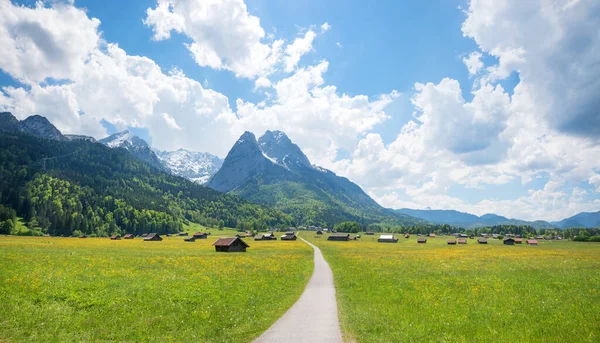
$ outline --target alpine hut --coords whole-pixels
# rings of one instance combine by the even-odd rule
[[[350,235],[346,233],[335,233],[331,235],[328,238],[329,241],[349,241],[350,239]]]
[[[159,235],[158,233],[149,233],[144,239],[144,241],[162,241],[162,239]]]
[[[486,238],[480,238],[476,241],[480,244],[488,244],[488,239]]]
[[[425,238],[418,238],[417,241],[417,243],[421,244],[425,244],[427,241],[427,239]]]
[[[288,231],[283,235],[281,236],[281,240],[296,240],[297,238],[296,233],[292,231]]]
[[[134,239],[134,235],[132,234],[127,234],[122,238],[127,239]]]
[[[447,240],[447,244],[450,245],[456,245],[457,243],[457,241],[455,240]]]
[[[196,238],[195,236],[192,236],[184,238],[184,241],[187,242],[195,242]]]
[[[504,245],[514,245],[515,243],[515,239],[511,238],[505,238],[503,242],[504,242]]]
[[[527,245],[537,246],[538,245],[538,241],[534,239],[530,239],[526,241]]]
[[[121,240],[121,236],[119,235],[112,235],[110,238],[110,240]]]
[[[378,239],[378,242],[383,243],[397,243],[398,241],[398,239],[393,236],[395,235],[380,235]]]
[[[467,239],[458,239],[458,244],[467,244]]]
[[[245,243],[242,239],[238,237],[232,238],[220,238],[212,245],[215,246],[216,252],[245,252],[249,245]]]
[[[208,234],[206,233],[201,232],[197,232],[193,234],[193,237],[196,239],[206,239]]]

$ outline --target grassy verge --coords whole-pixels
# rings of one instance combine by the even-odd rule
[[[248,242],[251,246],[246,253],[227,254],[214,252],[212,238],[191,243],[184,242],[181,237],[165,237],[162,242],[144,242],[140,239],[112,241],[106,238],[67,238],[15,237],[0,237],[0,341],[104,341],[185,342],[195,341],[212,342],[248,342],[262,333],[298,299],[312,272],[312,249],[302,242]]]
[[[541,242],[537,248],[525,245],[505,246],[496,239],[487,245],[479,245],[472,239],[467,245],[447,246],[445,238],[429,239],[425,245],[416,243],[416,237],[393,244],[376,243],[377,237],[366,236],[363,241],[331,242],[306,234],[307,239],[319,246],[333,271],[336,286],[341,325],[347,339],[362,342],[432,341],[437,342],[597,342],[600,336],[600,244],[569,242]]]

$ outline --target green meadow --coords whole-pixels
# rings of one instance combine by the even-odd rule
[[[600,244],[559,241],[541,241],[538,247],[524,245],[504,246],[500,240],[490,240],[489,245],[480,245],[470,238],[467,245],[448,246],[446,242],[450,237],[429,238],[426,244],[417,244],[415,235],[407,240],[401,236],[399,243],[376,243],[377,236],[363,236],[362,241],[334,242],[306,233],[302,235],[320,247],[334,274],[341,326],[346,340],[363,342],[600,342]]]
[[[232,233],[228,231],[211,230],[210,238],[192,243],[184,242],[182,237],[165,237],[162,242],[144,242],[140,239],[112,241],[107,238],[0,237],[0,341],[61,342],[102,341],[159,342],[241,342],[250,341],[262,333],[297,300],[309,279],[313,268],[313,253],[311,248],[302,242],[255,242],[247,239],[250,247],[246,253],[216,253],[211,245],[218,235]]]

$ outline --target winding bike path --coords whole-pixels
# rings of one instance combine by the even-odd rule
[[[342,343],[342,339],[338,316],[335,290],[332,271],[323,256],[319,248],[303,239],[302,240],[314,249],[314,271],[304,291],[296,303],[264,333],[254,343],[280,343],[313,342]]]

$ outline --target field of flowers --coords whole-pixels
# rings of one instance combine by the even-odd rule
[[[302,292],[312,272],[313,251],[304,242],[256,242],[248,240],[250,247],[246,253],[216,253],[211,245],[215,240],[219,230],[213,230],[213,236],[193,243],[184,242],[182,237],[169,237],[160,242],[144,242],[140,239],[113,241],[103,238],[0,237],[0,341],[55,341],[59,342],[74,341],[191,342],[201,341],[220,342],[240,342],[249,341],[261,334],[295,302]]]
[[[524,245],[504,246],[500,240],[491,240],[489,245],[478,245],[475,240],[469,240],[467,245],[448,246],[444,237],[428,239],[427,244],[417,244],[415,235],[408,240],[401,238],[397,244],[376,242],[377,236],[364,236],[362,241],[332,242],[307,234],[306,238],[320,247],[334,274],[342,329],[347,341],[368,342],[432,341],[442,342],[600,342],[600,244],[571,242],[543,241],[536,247]]]

